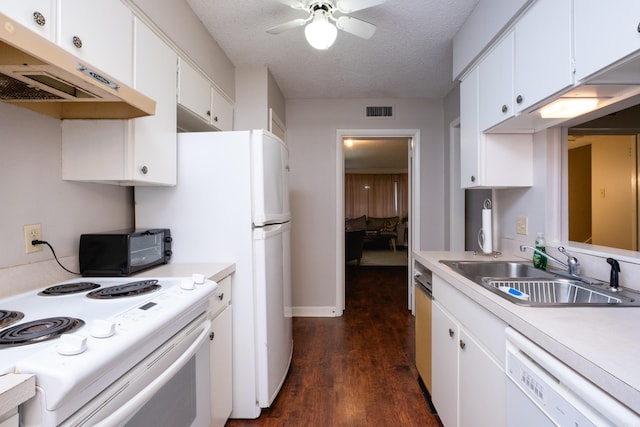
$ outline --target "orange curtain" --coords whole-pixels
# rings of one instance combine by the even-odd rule
[[[372,217],[406,216],[408,211],[408,179],[407,174],[345,174],[345,218],[355,218],[364,215]]]

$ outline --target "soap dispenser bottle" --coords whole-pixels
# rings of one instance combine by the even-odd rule
[[[540,269],[546,269],[547,263],[547,258],[534,250],[533,259],[533,266]],[[544,234],[541,232],[539,232],[535,241],[535,248],[541,252],[546,253],[545,247],[546,243],[544,238]]]

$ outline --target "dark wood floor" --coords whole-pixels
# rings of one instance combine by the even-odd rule
[[[288,376],[272,408],[265,409],[258,420],[229,420],[226,425],[230,427],[253,426],[372,427],[376,426],[435,427],[441,426],[436,416],[432,415],[419,386],[414,361],[414,320],[407,308],[407,267],[348,267],[346,274],[346,309],[343,317],[335,318],[293,318],[294,355]],[[334,288],[329,286],[327,292]]]

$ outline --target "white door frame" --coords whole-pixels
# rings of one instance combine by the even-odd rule
[[[409,225],[408,248],[408,309],[413,310],[414,301],[413,272],[413,254],[414,242],[420,242],[420,129],[337,129],[336,134],[336,180],[337,184],[336,195],[336,300],[336,316],[341,316],[345,308],[345,288],[344,233],[344,152],[343,139],[347,137],[393,137],[409,139],[412,145],[409,151],[408,167],[409,171]],[[419,248],[419,243],[415,246]]]

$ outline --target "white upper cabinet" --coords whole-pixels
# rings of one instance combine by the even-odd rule
[[[479,90],[479,128],[484,131],[514,115],[514,65],[514,33],[511,32],[493,48],[478,66]]]
[[[526,110],[532,106],[572,85],[573,81],[572,50],[572,0],[537,0],[516,24],[515,37],[514,87],[516,113]],[[575,3],[579,3],[583,0],[579,0]]]
[[[479,141],[481,137],[478,124],[479,116],[479,100],[478,87],[479,71],[477,67],[464,78],[460,85],[460,156],[461,188],[472,187],[478,185]]]
[[[133,14],[131,10],[118,0],[65,0],[59,1],[58,32],[57,43],[63,48],[125,84],[132,85],[133,73]]]
[[[640,50],[640,0],[617,0],[613,1],[593,0],[576,0],[574,7],[576,80],[579,82],[593,74]]]
[[[55,17],[54,13],[55,7],[55,0],[0,0],[0,12],[4,13],[35,32],[48,39],[53,40],[55,24]]]
[[[206,122],[210,122],[212,113],[211,96],[211,84],[207,78],[193,67],[186,61],[179,57],[178,68],[178,103],[187,109],[202,120]]]
[[[65,120],[62,125],[63,133],[62,153],[63,179],[70,180],[102,182],[120,185],[176,185],[176,72],[177,54],[154,33],[140,21],[136,19],[135,26],[135,73],[134,88],[156,100],[156,114],[152,116],[128,120]]]
[[[480,114],[479,123],[481,131],[486,131],[512,117],[528,109],[573,84],[573,74],[571,44],[572,40],[572,0],[537,0],[516,23],[514,29],[498,42],[479,64],[480,74]]]
[[[531,134],[490,134],[481,132],[479,126],[479,93],[479,75],[481,71],[481,66],[471,71],[462,82],[460,88],[461,101],[460,106],[460,124],[461,188],[468,188],[481,187],[488,188],[515,187],[524,187],[532,185],[533,175],[533,138]]]
[[[225,131],[232,130],[233,112],[233,107],[225,98],[212,84],[208,77],[197,70],[186,61],[180,58],[178,69],[178,92],[179,122],[181,129],[189,131],[204,131],[216,129]]]

